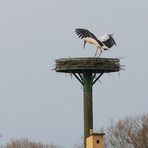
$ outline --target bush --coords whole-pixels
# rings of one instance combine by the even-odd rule
[[[107,130],[107,137],[109,148],[113,147],[114,148],[148,148],[148,114],[144,114],[144,115],[137,117],[129,117],[122,120],[120,120],[116,123],[114,124],[112,123],[110,127]]]
[[[47,145],[47,144],[38,143],[30,141],[27,139],[21,139],[19,140],[13,140],[9,143],[4,146],[4,148],[61,148],[61,146],[52,144]]]

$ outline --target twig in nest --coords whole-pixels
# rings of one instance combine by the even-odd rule
[[[125,70],[125,68],[123,68],[127,65],[120,65],[120,70]]]

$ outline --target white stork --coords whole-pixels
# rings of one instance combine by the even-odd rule
[[[99,58],[102,52],[102,50],[106,50],[110,49],[113,45],[116,45],[116,43],[113,37],[112,38],[113,34],[106,34],[102,36],[98,39],[97,38],[95,35],[88,30],[86,29],[82,29],[78,28],[76,29],[75,30],[76,34],[82,39],[84,40],[84,46],[83,46],[85,49],[85,44],[88,43],[92,44],[96,46],[96,51],[94,57],[97,55],[99,49],[100,51]]]

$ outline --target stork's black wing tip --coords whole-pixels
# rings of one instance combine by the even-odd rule
[[[117,46],[117,45],[114,38],[113,37],[114,34],[109,34],[115,46]]]
[[[75,31],[79,30],[79,28],[76,28]]]
[[[75,32],[80,32],[84,30],[85,29],[77,28],[76,27]]]
[[[112,37],[114,35],[115,34],[110,34],[108,35]]]
[[[77,27],[74,31],[76,32],[78,28]]]
[[[77,29],[76,27],[75,32],[78,36],[78,37],[82,39],[83,37],[84,39],[85,35],[84,29],[78,28]]]
[[[87,29],[77,28],[75,30],[76,33],[81,39],[86,37],[90,37],[96,40],[97,41],[98,40],[96,36]]]
[[[76,33],[77,33],[81,30],[78,28],[77,28],[73,31]]]

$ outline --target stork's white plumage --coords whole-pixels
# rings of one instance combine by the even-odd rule
[[[87,43],[92,44],[96,46],[96,52],[94,56],[94,58],[97,54],[99,49],[100,51],[99,57],[101,55],[102,51],[102,50],[106,50],[110,49],[113,45],[116,45],[114,38],[113,37],[112,38],[113,34],[106,34],[102,36],[98,39],[97,38],[95,35],[88,30],[86,29],[82,29],[78,28],[76,29],[75,30],[76,34],[82,39],[84,40],[84,47],[85,49],[85,44]]]

